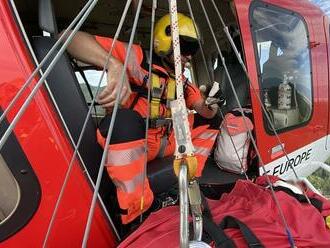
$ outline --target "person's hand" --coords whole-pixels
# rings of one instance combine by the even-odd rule
[[[218,112],[219,110],[219,105],[217,104],[211,104],[213,105],[209,105],[208,108],[209,109],[212,111],[213,118]]]
[[[209,119],[213,118],[217,113],[219,108],[220,107],[216,104],[217,103],[208,105],[206,104],[204,99],[200,99],[195,102],[193,106],[193,109],[202,116]]]
[[[116,60],[112,60],[108,68],[107,80],[107,85],[104,89],[99,95],[98,98],[98,102],[101,106],[105,108],[108,113],[111,112],[115,104],[117,93],[119,92],[121,76],[123,68],[123,64],[120,61]],[[119,100],[121,105],[125,104],[129,98],[132,91],[127,77],[126,72],[125,74],[122,91]]]

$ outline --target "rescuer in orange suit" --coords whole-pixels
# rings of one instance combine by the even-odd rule
[[[121,219],[124,224],[128,223],[135,219],[141,212],[142,190],[144,186],[143,199],[143,212],[151,206],[153,199],[153,194],[149,186],[148,179],[143,180],[145,156],[144,149],[146,120],[148,104],[147,100],[148,86],[148,63],[142,49],[139,45],[133,45],[120,98],[121,107],[118,111],[109,147],[108,160],[106,164],[107,172],[117,187],[117,195],[121,212]],[[155,24],[154,45],[154,53],[152,61],[151,93],[150,112],[150,119],[147,144],[148,148],[147,157],[148,161],[158,157],[173,155],[175,148],[174,133],[171,124],[169,102],[175,99],[175,87],[173,54],[170,21],[170,15],[165,15]],[[103,68],[109,51],[112,45],[113,39],[78,32],[68,48],[69,54],[82,61]],[[108,68],[107,85],[98,97],[98,101],[110,114],[114,106],[116,95],[119,89],[120,77],[125,59],[127,43],[116,41]],[[193,115],[189,116],[192,140],[198,162],[196,177],[200,176],[206,160],[212,148],[218,131],[210,129],[206,126],[202,126],[192,129]],[[182,65],[186,64],[199,49],[197,32],[191,18],[179,13],[178,20]],[[183,77],[184,87],[184,95],[187,108],[194,110],[202,116],[209,119],[214,117],[219,109],[217,105],[207,106],[197,87]],[[111,115],[107,114],[101,122],[97,134],[99,143],[104,146],[106,136],[108,131]]]

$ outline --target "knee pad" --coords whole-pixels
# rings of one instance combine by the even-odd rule
[[[127,142],[142,139],[145,137],[145,122],[141,115],[137,112],[133,110],[129,109],[119,109],[117,113],[115,121],[111,139],[109,144],[113,144]],[[107,135],[109,128],[112,116],[112,114],[107,115],[101,120],[99,128],[101,135],[105,138]]]

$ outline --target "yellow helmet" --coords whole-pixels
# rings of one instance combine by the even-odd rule
[[[185,14],[178,13],[178,22],[180,41],[180,49],[182,55],[193,55],[197,51],[199,47],[198,40],[198,34],[192,19],[184,15]],[[157,55],[163,57],[169,55],[172,51],[172,44],[171,27],[170,14],[168,14],[159,19],[155,26],[154,35],[154,50]]]

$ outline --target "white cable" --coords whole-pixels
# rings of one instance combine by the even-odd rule
[[[61,48],[56,55],[46,70],[37,83],[33,89],[30,94],[24,102],[20,109],[10,124],[3,136],[1,137],[0,142],[0,151],[19,120],[29,105],[33,98],[35,94],[36,94],[46,78],[60,58],[60,57],[64,52],[66,48],[69,44],[73,38],[76,33],[95,6],[98,1],[99,0],[93,0],[93,2],[91,3],[86,11],[73,30],[68,37]]]
[[[149,128],[150,110],[151,89],[152,85],[152,62],[153,53],[154,29],[155,17],[155,13],[157,6],[157,0],[153,0],[152,7],[151,28],[150,42],[149,51],[149,58],[148,79],[147,88],[148,86],[147,107],[146,120],[145,141],[144,148],[145,154],[144,163],[143,178],[142,182],[143,188],[142,186],[141,203],[141,207],[140,222],[142,222],[143,216],[143,211],[144,197],[145,189],[144,185],[146,180],[147,174],[148,143],[148,132]]]
[[[119,24],[113,40],[112,45],[109,52],[107,56],[106,62],[104,66],[100,77],[95,95],[93,98],[87,114],[75,149],[70,162],[61,188],[60,193],[55,206],[51,219],[50,223],[49,223],[47,232],[44,240],[43,247],[45,247],[53,225],[56,217],[57,211],[63,196],[64,190],[66,187],[73,164],[75,157],[77,153],[87,126],[88,121],[97,96],[104,76],[110,60],[114,46],[115,43],[118,38],[119,34],[121,30],[131,2],[131,0],[127,1],[127,2]],[[110,217],[111,222],[118,240],[120,240],[120,237]]]
[[[104,146],[104,151],[102,155],[102,158],[99,169],[94,192],[88,217],[83,238],[82,247],[86,248],[89,235],[92,222],[93,215],[95,210],[97,197],[97,193],[99,189],[103,172],[106,159],[108,154],[110,142],[114,126],[114,124],[119,107],[120,97],[123,87],[126,74],[126,70],[128,63],[133,42],[138,22],[138,18],[140,13],[143,0],[139,0],[139,2],[133,25],[131,34],[127,49],[127,52],[123,68],[120,79],[119,89],[117,93],[114,108],[112,114],[109,128],[108,132]]]
[[[59,38],[39,64],[37,66],[29,77],[24,83],[23,85],[9,104],[0,117],[0,123],[2,122],[5,117],[12,108],[24,91],[29,85],[45,63],[56,49],[66,37],[67,34],[72,28],[90,5],[91,4],[93,0],[89,0],[78,14],[63,33],[63,35]]]
[[[260,154],[254,138],[252,133],[248,126],[244,112],[238,97],[234,86],[230,75],[219,45],[214,32],[213,28],[211,24],[203,3],[202,0],[199,0],[200,3],[207,21],[209,27],[213,38],[215,43],[224,68],[237,103],[239,107],[241,114],[243,117],[244,124],[247,130],[254,148],[259,159],[261,166],[264,171],[268,185],[270,186],[272,196],[277,207],[279,211],[280,216],[284,226],[285,226],[285,230],[289,240],[291,247],[294,247],[294,240],[292,239],[292,235],[289,228],[287,223],[282,209],[276,196],[271,182],[269,176],[266,172],[263,161]]]

